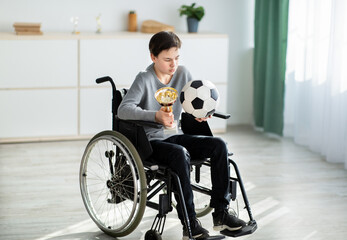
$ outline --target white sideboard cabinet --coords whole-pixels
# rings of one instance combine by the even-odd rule
[[[41,36],[17,36],[11,33],[0,33],[0,142],[7,142],[88,138],[100,131],[111,128],[111,103],[112,93],[110,84],[106,83],[99,85],[95,83],[96,78],[107,76],[112,77],[119,88],[128,88],[139,71],[144,70],[151,62],[148,49],[148,44],[151,34],[121,32],[117,33],[72,35],[68,34],[45,34]],[[193,34],[182,33],[178,34],[182,41],[180,64],[187,66],[195,79],[206,79],[214,82],[220,92],[220,102],[218,110],[226,112],[226,108],[228,52],[228,39],[226,34],[203,33]],[[210,126],[215,131],[226,131],[226,121],[219,119],[211,119]]]
[[[78,90],[77,88],[78,66],[78,44],[76,40],[56,39],[29,39],[25,38],[5,39],[0,38],[0,138],[1,142],[12,140],[38,139],[50,137],[62,137],[75,136],[77,132]]]

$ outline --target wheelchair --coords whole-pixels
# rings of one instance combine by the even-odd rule
[[[152,149],[144,130],[144,126],[161,127],[158,123],[141,121],[123,120],[117,117],[118,107],[127,90],[123,89],[117,90],[113,81],[109,76],[96,79],[96,83],[110,82],[112,89],[112,130],[102,131],[94,136],[87,145],[81,160],[79,178],[81,195],[88,214],[98,227],[106,234],[113,237],[121,237],[131,234],[141,222],[146,206],[158,211],[151,228],[145,235],[145,240],[161,240],[164,229],[166,214],[172,211],[175,205],[172,195],[176,193],[181,204],[189,239],[193,240],[188,217],[179,178],[170,168],[156,163],[151,160]],[[201,217],[211,212],[209,205],[211,192],[210,167],[209,159],[191,159],[191,185],[194,192],[194,201],[197,217]],[[236,200],[237,185],[239,186],[249,218],[248,224],[239,230],[231,232],[224,230],[221,235],[208,238],[209,239],[220,239],[226,236],[237,237],[253,233],[257,228],[257,224],[253,217],[239,170],[235,162],[229,158],[229,162],[234,168],[236,177],[230,177],[230,196],[232,201]],[[181,123],[181,129],[186,134],[196,134],[213,136],[207,122],[200,123],[188,114],[182,112]],[[215,112],[214,116],[226,119],[231,116]]]

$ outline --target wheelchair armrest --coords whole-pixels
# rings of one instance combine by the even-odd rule
[[[183,132],[183,133],[191,135],[198,135],[213,136],[212,132],[207,122],[207,121],[200,122],[196,121],[194,116],[185,112],[183,112],[181,116],[181,128]]]
[[[224,119],[229,119],[231,115],[229,114],[216,111],[216,112],[213,113],[213,116],[216,117]]]
[[[207,122],[207,121],[200,122],[196,121],[194,116],[185,112],[183,112],[181,116],[181,127],[182,131],[186,134],[194,135],[198,135],[213,136],[212,132]],[[221,112],[216,112],[212,115],[219,118],[226,119],[230,118],[230,114],[226,114]]]

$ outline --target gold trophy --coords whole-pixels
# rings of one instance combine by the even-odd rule
[[[168,112],[172,112],[172,106],[175,102],[177,100],[178,94],[176,89],[169,87],[163,87],[156,91],[155,96],[156,99],[161,106],[165,107],[165,111]],[[176,120],[171,128],[167,127],[165,128],[168,130],[173,130],[177,132],[177,127]]]

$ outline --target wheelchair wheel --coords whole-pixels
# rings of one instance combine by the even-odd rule
[[[206,215],[212,211],[212,209],[209,205],[210,201],[210,196],[195,189],[194,186],[195,185],[201,188],[211,189],[212,187],[211,178],[210,167],[203,164],[198,169],[196,165],[192,167],[191,176],[191,182],[194,193],[194,202],[196,214],[197,217],[201,217]]]
[[[119,237],[128,235],[138,226],[143,216],[146,204],[147,193],[146,184],[146,179],[142,162],[135,148],[129,140],[123,135],[114,131],[105,131],[98,134],[91,139],[86,148],[81,161],[80,170],[80,189],[84,204],[90,216],[99,228],[107,234],[114,237]]]

